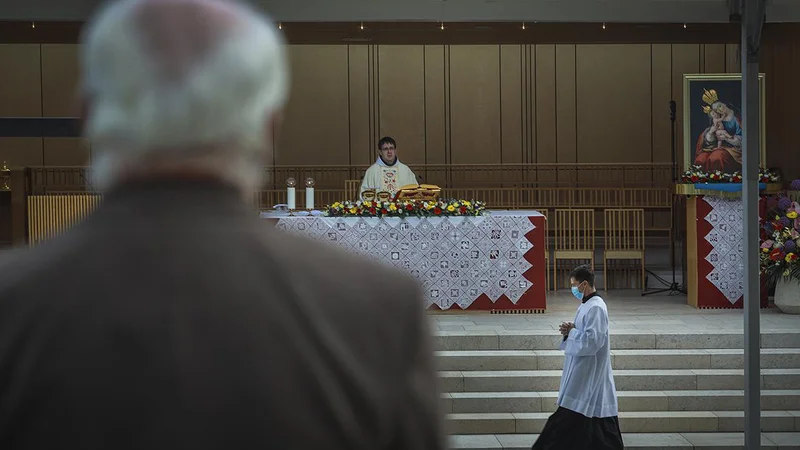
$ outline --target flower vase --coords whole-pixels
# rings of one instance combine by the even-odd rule
[[[800,280],[781,277],[777,282],[775,289],[774,302],[776,306],[784,313],[789,314],[800,314]]]

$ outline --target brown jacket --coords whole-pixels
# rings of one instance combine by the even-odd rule
[[[153,181],[127,185],[107,195],[102,206],[89,218],[65,234],[31,250],[13,250],[0,257],[0,445],[2,449],[160,450],[329,449],[333,450],[436,449],[444,448],[428,328],[418,287],[404,275],[331,248],[273,230],[240,200],[235,190],[207,181]]]

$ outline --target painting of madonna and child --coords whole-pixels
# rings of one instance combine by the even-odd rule
[[[684,75],[684,101],[683,108],[685,151],[684,160],[687,167],[693,165],[701,167],[707,174],[716,171],[729,174],[742,171],[743,139],[742,96],[741,74],[701,74],[701,75]],[[760,107],[760,148],[754,149],[760,153],[760,166],[765,163],[764,90],[764,74],[759,74]]]

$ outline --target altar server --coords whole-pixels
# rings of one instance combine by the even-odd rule
[[[393,197],[403,186],[412,185],[419,185],[415,174],[409,167],[399,161],[397,154],[397,148],[395,140],[390,137],[384,137],[379,141],[378,146],[379,155],[375,163],[368,168],[362,181],[361,193],[369,189],[389,192]]]
[[[559,408],[548,420],[539,438],[533,446],[532,450],[616,450],[624,448],[618,420],[618,405],[610,355],[609,321],[605,302],[596,292],[594,275],[588,266],[580,266],[570,273],[571,292],[581,302],[574,321],[563,323],[560,328],[563,337],[560,347],[566,354],[557,403]]]
[[[33,248],[13,250],[0,254],[0,449],[163,450],[281,449],[286,450],[440,450],[444,444],[431,341],[420,289],[413,279],[351,254],[281,232],[259,218],[251,199],[271,158],[274,130],[288,94],[289,66],[278,27],[243,3],[217,0],[122,0],[111,3],[91,22],[81,47],[86,133],[92,143],[94,185],[105,194],[95,213],[63,234]]]

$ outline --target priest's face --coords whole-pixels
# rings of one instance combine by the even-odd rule
[[[586,290],[587,283],[585,281],[583,282],[579,282],[574,279],[575,278],[570,278],[570,281],[571,287],[576,288],[582,295]]]
[[[384,143],[379,149],[380,155],[383,160],[388,163],[393,163],[396,158],[396,149],[394,145],[388,143]]]

